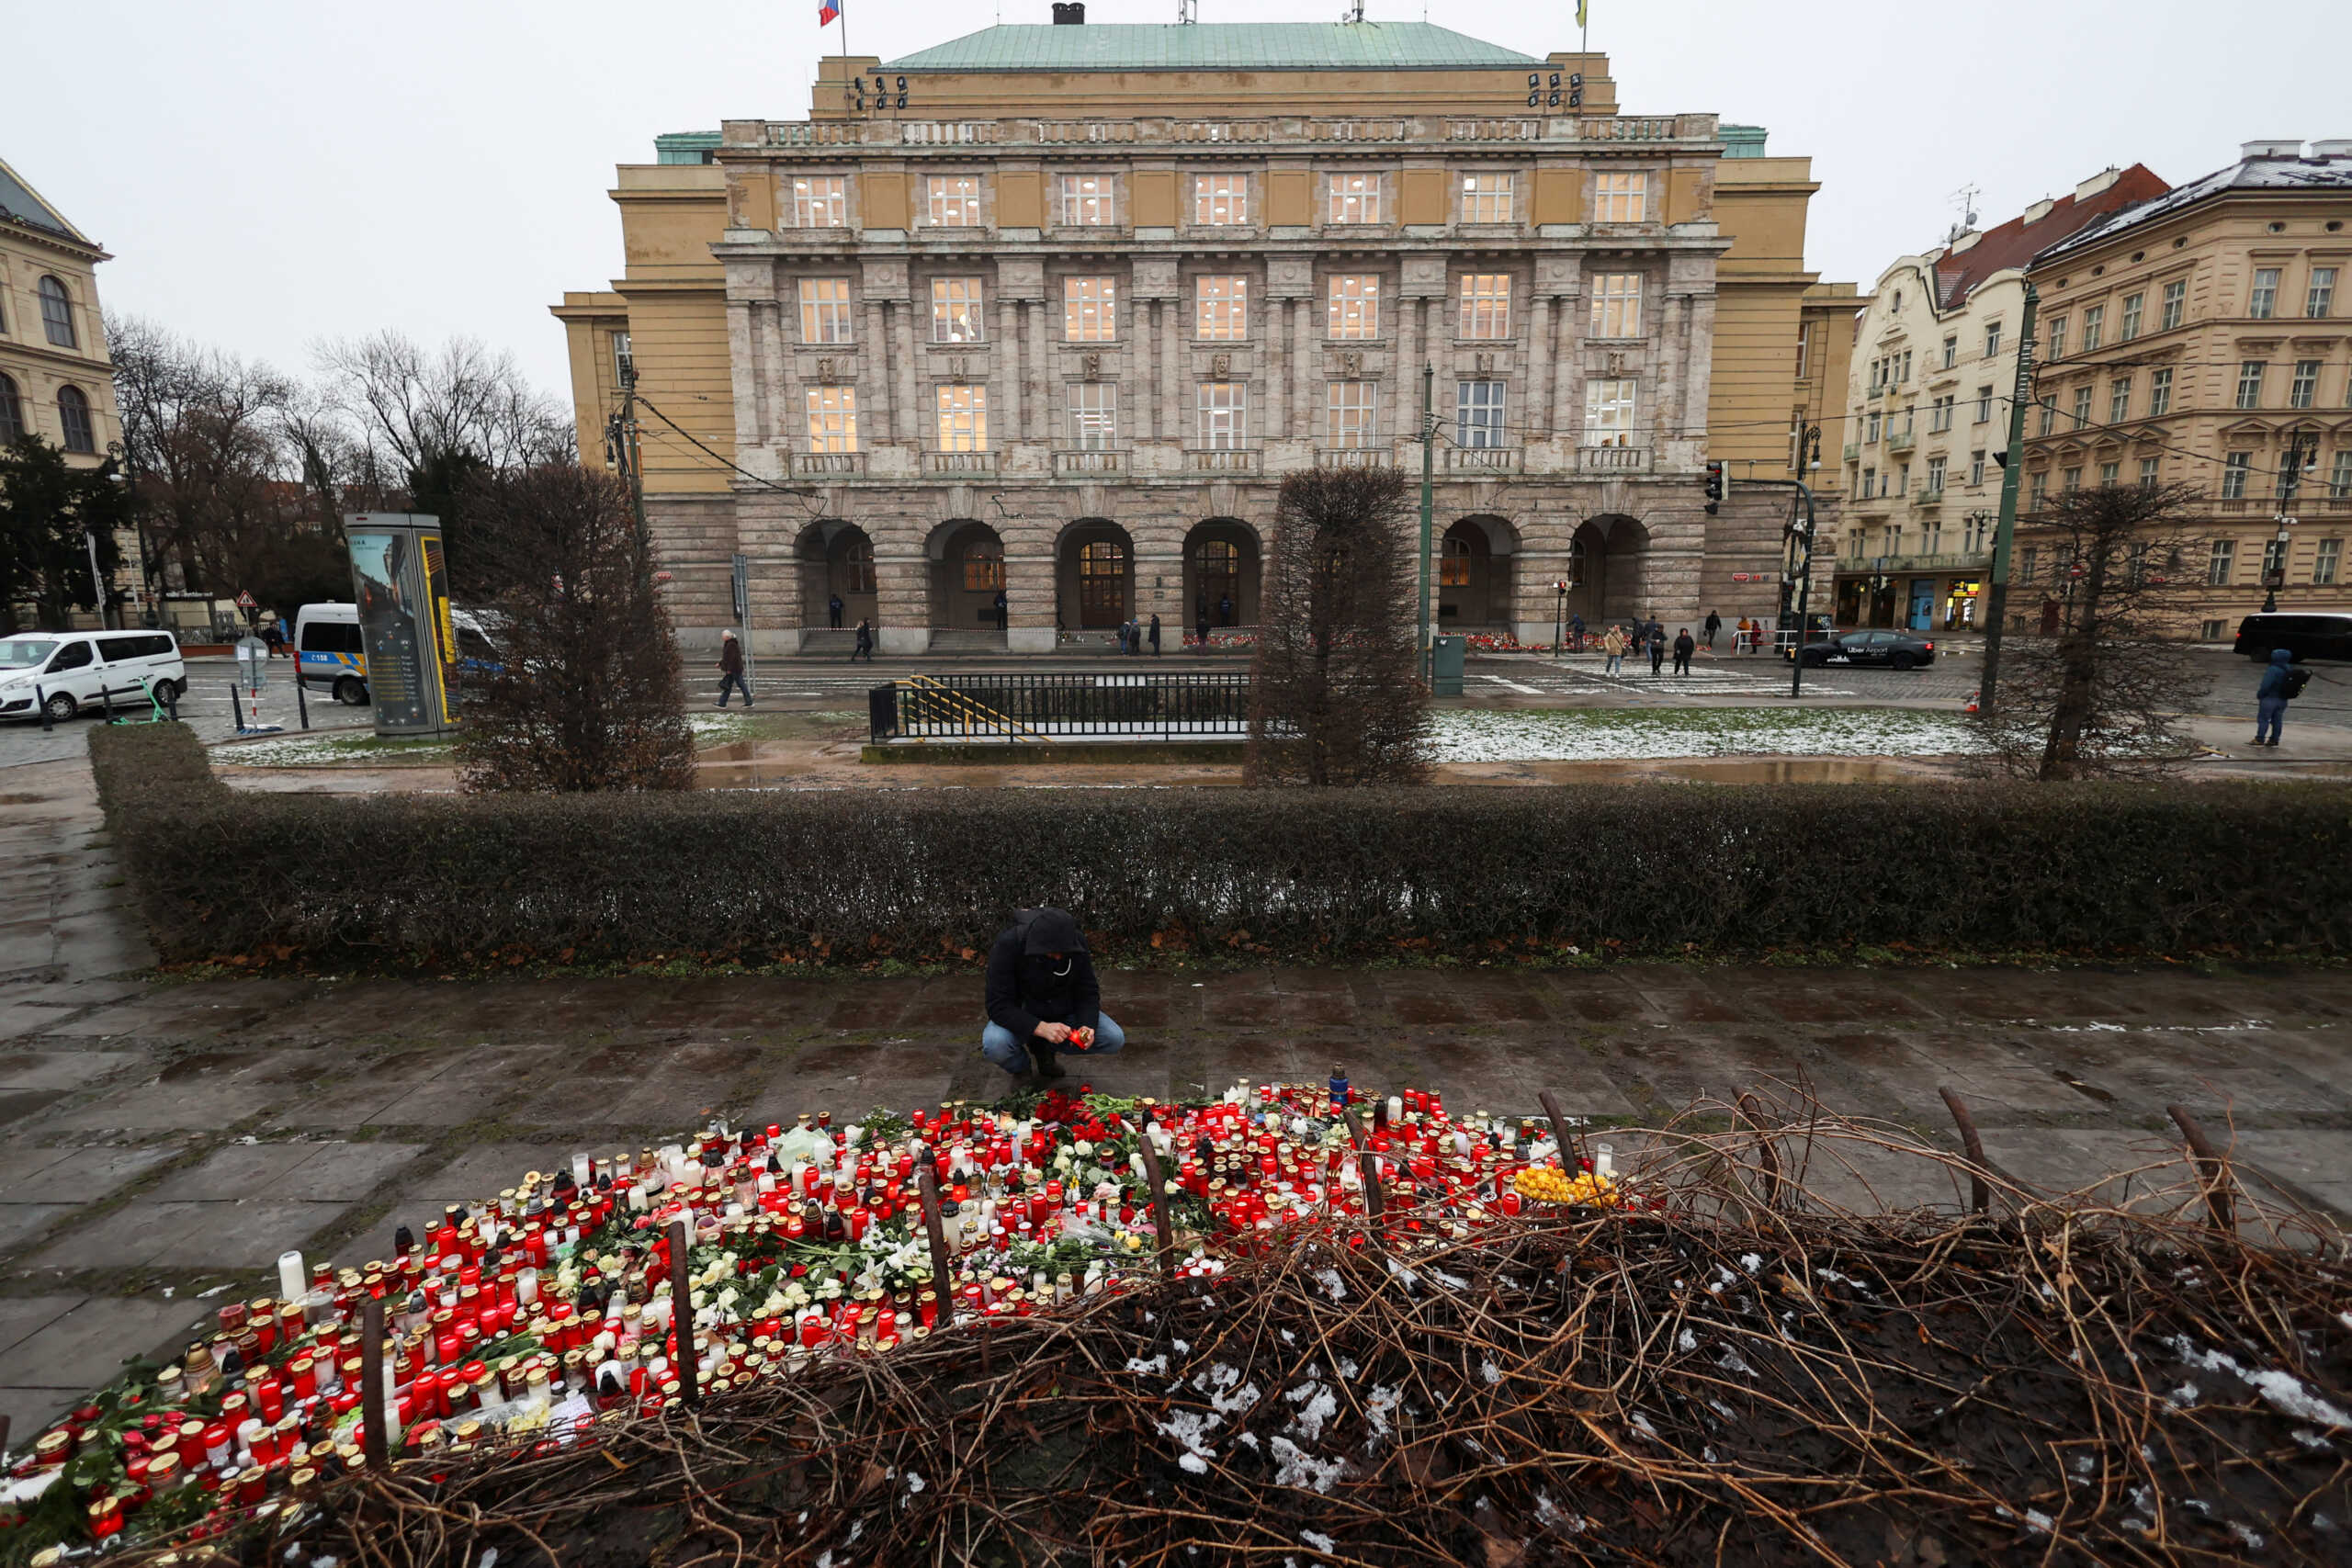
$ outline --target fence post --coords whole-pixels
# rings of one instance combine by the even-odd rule
[[[1159,1258],[1163,1272],[1173,1267],[1175,1245],[1166,1203],[1165,1182],[1160,1164],[1150,1135],[1147,1133],[1138,1140],[1138,1151],[1142,1157],[1149,1188],[1150,1207],[1158,1242]]]
[[[1570,1165],[1571,1142],[1566,1120],[1552,1091],[1545,1089],[1539,1092],[1539,1101],[1552,1125],[1564,1172],[1572,1172],[1576,1168]],[[1575,1157],[1580,1161],[1589,1158],[1580,1138],[1575,1141]]]
[[[311,727],[308,720],[306,694],[299,668],[299,654],[296,672],[295,687],[297,694],[300,728],[307,732]]]
[[[168,680],[164,682],[164,706],[169,718],[175,723],[179,720],[177,707],[179,697],[179,682]]]
[[[698,1409],[701,1404],[698,1366],[688,1275],[688,1252],[692,1232],[692,1222],[683,1215],[671,1227],[672,1320],[677,1349],[676,1359],[684,1401],[690,1409]]]
[[[1357,1154],[1357,1161],[1364,1195],[1370,1240],[1375,1248],[1382,1247],[1385,1237],[1385,1196],[1377,1166],[1378,1156],[1372,1150],[1356,1112],[1351,1106],[1342,1112]]]
[[[385,1405],[384,1370],[385,1309],[382,1298],[371,1293],[363,1301],[361,1393],[363,1447],[368,1469],[381,1472],[388,1464],[389,1438]]]
[[[43,733],[52,732],[54,727],[54,723],[48,705],[44,688],[37,683],[34,690],[36,703]]]
[[[2165,1108],[2182,1132],[2197,1161],[2212,1226],[2222,1231],[2234,1231],[2233,1203],[2227,1162],[2211,1145],[2200,1126],[2183,1106],[2175,1104]]]
[[[234,733],[243,735],[246,731],[242,701],[234,680],[230,682],[232,697],[232,721],[235,727]]]
[[[1989,1201],[1989,1186],[1984,1176],[1985,1168],[1984,1149],[1980,1134],[1966,1107],[1951,1089],[1939,1086],[1939,1093],[1960,1129],[1971,1171],[1971,1201],[1973,1213],[1982,1213],[1986,1211]]]
[[[948,1253],[942,1226],[934,1151],[925,1143],[917,1168],[918,1188],[932,1263],[937,1318],[933,1332],[943,1332],[952,1324],[956,1303]]]

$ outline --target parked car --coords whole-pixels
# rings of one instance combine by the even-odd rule
[[[187,690],[185,663],[174,635],[166,630],[87,633],[28,633],[0,640],[0,718],[34,718],[45,705],[52,721],[69,720],[78,712],[105,706],[110,702],[130,705],[145,704],[148,692],[175,699]]]
[[[1902,631],[1874,630],[1854,632],[1820,638],[1808,644],[1803,650],[1803,661],[1807,665],[1882,666],[1896,670],[1910,670],[1934,662],[1935,642]]]
[[[369,702],[367,663],[356,603],[322,603],[302,605],[296,615],[295,647],[299,680],[306,689],[330,692],[339,703],[358,706]],[[495,668],[498,661],[494,631],[498,617],[492,613],[454,609],[450,619],[458,638],[460,666]]]
[[[2245,616],[2238,627],[2233,651],[2257,661],[2267,661],[2273,649],[2287,648],[2296,660],[2352,660],[2352,615],[2338,613],[2316,614],[2259,613]]]

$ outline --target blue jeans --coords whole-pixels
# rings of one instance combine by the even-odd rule
[[[2258,698],[2257,715],[2256,743],[2267,742],[2275,745],[2278,740],[2289,699],[2282,696]]]
[[[1622,674],[1622,655],[1612,654],[1606,657],[1604,670],[1607,674]]]
[[[752,705],[752,697],[744,676],[739,672],[724,672],[722,676],[717,706],[727,707],[730,689],[741,692],[746,707]]]
[[[1034,1037],[1025,1042],[1017,1039],[1011,1032],[991,1021],[984,1028],[981,1043],[982,1054],[989,1062],[1015,1076],[1028,1069],[1030,1051],[1053,1052],[1055,1048]],[[1107,1013],[1099,1013],[1094,1044],[1085,1052],[1062,1052],[1084,1058],[1117,1054],[1125,1044],[1124,1032]]]

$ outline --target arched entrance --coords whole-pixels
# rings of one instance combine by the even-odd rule
[[[1569,612],[1583,616],[1589,633],[1597,634],[1607,622],[1647,615],[1653,607],[1646,603],[1647,531],[1638,521],[1622,514],[1595,516],[1579,525],[1573,538],[1578,564],[1577,584],[1569,596]]]
[[[1060,543],[1057,566],[1057,625],[1063,628],[1111,630],[1124,623],[1130,615],[1134,603],[1134,547],[1126,532],[1115,524],[1097,519],[1078,523],[1066,531]]]
[[[1440,629],[1450,631],[1510,629],[1513,620],[1513,558],[1517,545],[1516,530],[1505,520],[1494,517],[1471,517],[1453,524],[1441,539],[1437,572]]]
[[[982,522],[965,520],[944,524],[933,530],[926,548],[930,582],[929,609],[933,629],[961,632],[1001,630],[996,601],[1006,583],[1004,548],[998,532]]]
[[[1182,556],[1182,609],[1188,629],[1204,616],[1216,627],[1257,625],[1260,604],[1261,566],[1259,544],[1255,529],[1236,519],[1214,519],[1196,525],[1186,537]]]
[[[802,597],[802,625],[815,630],[832,626],[830,604],[835,595],[842,601],[840,626],[854,627],[862,618],[879,625],[874,548],[865,531],[854,525],[829,519],[812,525],[801,534],[797,552]]]

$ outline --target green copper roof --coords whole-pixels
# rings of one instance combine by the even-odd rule
[[[886,63],[887,71],[1109,71],[1121,70],[1523,67],[1541,65],[1543,61],[1425,22],[1366,22],[1359,23],[1306,23],[1005,25],[992,27]]]

